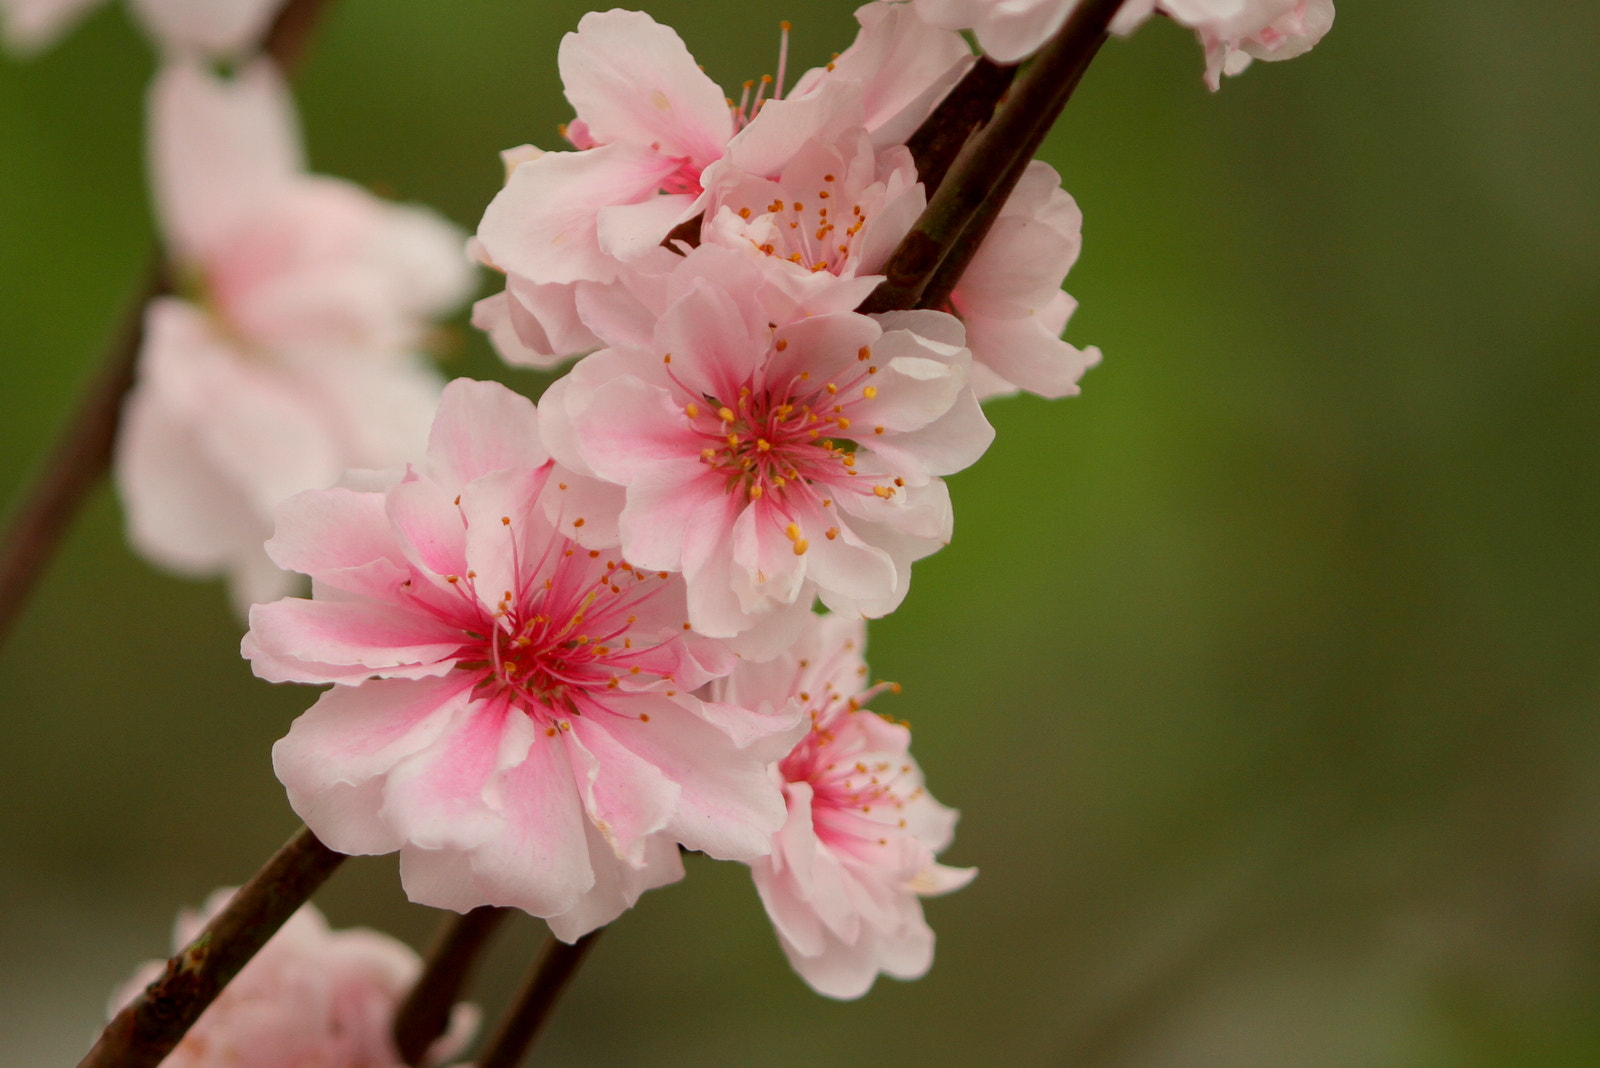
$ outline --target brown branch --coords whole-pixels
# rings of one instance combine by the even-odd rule
[[[169,1054],[222,989],[303,903],[324,883],[346,857],[327,848],[303,826],[230,901],[189,945],[169,960],[165,972],[113,1018],[78,1068],[154,1068]]]
[[[450,1016],[476,958],[510,910],[495,906],[481,906],[448,920],[428,954],[423,971],[396,1013],[393,1031],[395,1046],[404,1064],[415,1067],[421,1065],[430,1047],[448,1028]]]
[[[516,1068],[531,1048],[556,1001],[601,932],[602,928],[591,932],[569,945],[553,937],[547,943],[512,1008],[487,1046],[486,1051],[477,1061],[477,1068]]]
[[[887,277],[860,307],[861,312],[880,312],[929,306],[922,296],[943,262],[959,244],[971,246],[960,253],[969,259],[988,226],[971,229],[968,225],[988,208],[990,222],[1065,104],[1106,37],[1107,27],[1122,0],[1085,0],[1069,17],[1065,25],[1024,67],[991,120],[968,141],[911,231],[904,237],[884,268]]]
[[[124,312],[101,363],[101,368],[10,518],[0,541],[0,646],[4,642],[88,494],[109,468],[120,423],[123,399],[134,385],[137,357],[143,343],[144,309],[150,300],[171,291],[170,270],[162,256],[153,254],[143,281]],[[328,0],[290,0],[275,19],[261,50],[289,72],[302,58],[312,28]]]
[[[1000,66],[986,56],[981,57],[905,143],[911,152],[917,175],[930,198],[942,183],[961,148],[973,133],[989,120],[996,106],[1012,83],[1018,69],[1015,64]]]

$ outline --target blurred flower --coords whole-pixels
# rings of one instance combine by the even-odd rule
[[[368,929],[330,930],[321,912],[309,904],[301,907],[233,979],[162,1063],[165,1068],[402,1068],[391,1037],[394,1012],[422,970],[420,960],[410,948],[389,936]],[[452,1011],[448,1031],[435,1043],[425,1064],[438,1064],[462,1051],[477,1028],[476,1007],[459,1003]],[[231,899],[233,889],[215,890],[201,912],[182,911],[174,930],[173,951],[184,948]],[[110,1000],[111,1016],[164,973],[164,959],[146,961]]]
[[[951,840],[958,813],[936,802],[925,790],[920,769],[909,755],[909,730],[862,707],[883,687],[864,688],[864,623],[835,616],[811,616],[799,640],[785,655],[765,663],[742,663],[732,675],[708,688],[714,698],[753,708],[803,707],[811,729],[779,764],[789,815],[770,856],[751,863],[753,879],[793,968],[818,992],[841,999],[864,995],[880,971],[906,980],[921,977],[931,966],[935,936],[924,920],[919,897],[948,892],[968,884],[977,871],[940,865],[934,858]]]
[[[299,490],[333,484],[347,467],[393,467],[421,448],[440,386],[439,379],[412,350],[423,342],[429,319],[463,300],[471,280],[458,231],[427,210],[385,203],[346,181],[304,174],[291,104],[273,65],[260,60],[226,82],[187,62],[172,63],[161,72],[151,90],[151,168],[157,212],[181,291],[191,299],[163,296],[149,305],[137,385],[128,399],[114,466],[134,546],[157,563],[191,575],[226,573],[239,606],[287,593],[293,581],[271,565],[262,549],[276,504]]]
[[[228,58],[240,55],[256,44],[285,0],[130,0],[131,6],[148,33],[163,51],[195,52],[218,58]],[[7,45],[16,53],[30,53],[50,47],[80,17],[102,0],[0,0],[0,17]]]
[[[498,385],[460,380],[445,388],[424,466],[381,491],[313,490],[285,503],[269,550],[278,564],[312,575],[316,597],[255,606],[243,648],[258,675],[271,681],[336,682],[274,748],[274,765],[296,811],[329,847],[348,853],[400,852],[402,879],[413,901],[463,911],[482,904],[513,905],[547,918],[556,934],[570,942],[629,908],[643,891],[682,877],[678,846],[745,861],[766,853],[784,807],[766,767],[791,745],[798,712],[763,715],[703,701],[690,692],[732,667],[732,657],[717,644],[686,631],[683,581],[583,547],[559,533],[586,520],[539,445],[537,414],[531,402]]]
[[[1248,67],[1253,59],[1276,61],[1300,56],[1315,46],[1331,27],[1335,14],[1333,0],[1130,0],[1119,11],[1110,28],[1116,33],[1127,34],[1154,11],[1158,11],[1195,30],[1206,53],[1205,81],[1212,90],[1218,90],[1222,75],[1236,75]]]

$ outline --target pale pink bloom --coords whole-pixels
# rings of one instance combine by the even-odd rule
[[[401,1068],[402,1062],[390,1036],[394,1013],[421,971],[421,962],[409,946],[369,928],[332,931],[320,911],[309,904],[302,906],[232,980],[163,1062],[164,1068]],[[426,1064],[439,1064],[463,1051],[477,1028],[476,1007],[459,1003],[451,1013],[449,1030],[431,1048]],[[173,948],[181,951],[232,898],[232,889],[215,890],[201,912],[182,911],[175,926]],[[165,960],[146,961],[110,1000],[112,1016],[164,972]]]
[[[951,307],[963,321],[974,362],[973,387],[980,400],[1020,389],[1050,398],[1076,395],[1078,378],[1101,359],[1098,348],[1077,349],[1059,337],[1078,302],[1061,290],[1062,281],[1080,253],[1082,216],[1073,198],[1061,188],[1058,174],[1047,163],[1032,160],[951,295]]]
[[[946,867],[934,859],[950,842],[958,814],[929,796],[920,770],[909,754],[909,730],[862,707],[884,687],[866,687],[863,622],[835,616],[811,616],[799,640],[783,656],[765,663],[742,663],[731,676],[709,687],[714,698],[757,709],[801,707],[811,729],[777,766],[788,804],[788,818],[769,856],[752,863],[754,881],[786,955],[803,978],[820,993],[841,999],[864,995],[880,971],[905,980],[921,977],[931,966],[935,936],[924,920],[920,897],[957,890],[973,879],[977,870]]]
[[[130,0],[133,10],[153,40],[165,51],[196,52],[221,59],[240,55],[257,43],[285,0]],[[49,47],[78,19],[102,0],[0,0],[0,13],[7,43],[15,52],[30,53]]]
[[[931,25],[951,30],[971,30],[984,53],[998,63],[1014,63],[1030,55],[1059,30],[1073,10],[1078,6],[1079,0],[911,0],[917,14]]]
[[[1153,12],[1162,12],[1177,22],[1194,29],[1206,53],[1205,81],[1212,90],[1218,90],[1222,76],[1239,74],[1255,59],[1274,61],[1300,56],[1314,47],[1332,26],[1335,14],[1333,0],[1128,0],[1113,21],[1111,31],[1126,35]]]
[[[774,312],[787,317],[853,309],[883,278],[879,272],[926,203],[908,152],[899,145],[875,153],[865,130],[855,126],[828,143],[815,139],[803,145],[777,179],[763,179],[719,164],[707,172],[709,205],[701,241],[740,250],[765,272],[764,285],[784,287],[795,295],[795,309]],[[1059,338],[1077,303],[1060,288],[1081,249],[1081,213],[1052,168],[1036,160],[1031,163],[952,294],[949,307],[963,320],[973,364],[972,384],[979,400],[1023,389],[1049,398],[1075,394],[1080,376],[1101,357],[1097,349],[1079,350]]]
[[[306,488],[333,484],[345,469],[394,467],[422,447],[441,382],[415,353],[433,316],[457,304],[471,283],[458,232],[428,211],[383,202],[349,183],[303,173],[292,107],[274,67],[262,60],[225,82],[186,62],[167,66],[151,91],[151,168],[157,211],[181,292],[194,298],[162,297],[149,306],[137,384],[127,403],[114,465],[134,547],[159,564],[195,575],[227,573],[240,606],[286,593],[292,581],[272,566],[262,550],[277,502]]]
[[[381,491],[331,490],[302,493],[283,505],[269,552],[281,566],[312,575],[314,600],[290,599],[254,607],[244,649],[258,675],[272,681],[335,682],[274,748],[274,765],[296,811],[328,846],[348,854],[399,851],[403,884],[413,901],[463,911],[482,904],[513,905],[547,918],[556,934],[570,941],[617,916],[648,889],[682,877],[679,844],[728,860],[762,856],[783,819],[783,802],[767,775],[767,764],[792,745],[795,715],[764,715],[701,700],[690,692],[733,666],[725,649],[688,632],[682,580],[579,545],[560,530],[584,527],[585,516],[547,460],[532,403],[496,384],[462,380],[445,388],[423,467]]]
[[[478,232],[480,259],[508,276],[507,292],[482,302],[474,317],[509,361],[544,367],[594,346],[583,307],[627,270],[665,271],[663,241],[674,228],[706,210],[706,176],[719,161],[754,177],[776,177],[810,139],[835,140],[841,132],[863,125],[879,145],[906,138],[971,61],[960,36],[930,29],[877,4],[858,12],[863,28],[857,42],[830,67],[803,75],[789,99],[783,98],[782,60],[772,99],[763,99],[767,83],[735,104],[700,70],[677,34],[641,13],[616,10],[587,14],[563,41],[558,63],[577,117],[565,130],[576,152],[514,151],[506,185],[487,208]]]
[[[618,530],[624,554],[642,566],[684,573],[690,621],[704,634],[728,638],[760,627],[762,649],[771,653],[808,612],[814,595],[839,613],[880,617],[905,596],[912,562],[947,543],[951,528],[949,497],[941,477],[975,462],[994,436],[967,384],[970,361],[958,320],[937,311],[904,312],[872,317],[840,311],[789,321],[774,310],[792,304],[791,295],[736,251],[704,244],[689,254],[633,322],[618,318],[595,326],[612,346],[586,358],[547,391],[541,403],[547,442],[558,462],[627,490]]]

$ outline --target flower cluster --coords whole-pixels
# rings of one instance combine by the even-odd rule
[[[295,913],[227,987],[162,1064],[172,1068],[399,1068],[403,1063],[391,1039],[392,1014],[421,971],[421,962],[408,946],[375,931],[360,929],[332,931],[318,909],[308,904]],[[448,1031],[431,1048],[425,1064],[439,1065],[462,1052],[477,1028],[477,1009],[461,1003],[451,1011]],[[225,887],[214,892],[200,912],[183,911],[172,933],[174,950],[183,949],[226,904],[235,892]],[[164,972],[166,960],[145,961],[112,997],[109,1008],[112,1016]]]
[[[473,314],[509,363],[549,370],[576,359],[536,405],[499,385],[459,380],[444,389],[426,446],[405,469],[372,460],[337,488],[310,488],[282,504],[266,553],[277,567],[311,576],[312,596],[255,606],[243,649],[263,679],[332,684],[273,751],[294,808],[329,846],[348,853],[399,852],[403,883],[414,900],[463,911],[484,904],[515,905],[542,917],[568,942],[612,920],[648,889],[682,877],[681,849],[745,862],[795,970],[824,995],[860,997],[880,972],[910,979],[930,967],[933,942],[919,899],[965,885],[974,872],[938,864],[956,817],[926,793],[906,727],[866,710],[865,620],[891,613],[907,595],[913,563],[951,540],[953,506],[944,478],[977,462],[995,436],[980,402],[1019,391],[1066,397],[1100,354],[1060,340],[1075,303],[1060,288],[1079,251],[1082,216],[1054,170],[1020,152],[994,210],[971,238],[960,277],[917,306],[865,312],[931,203],[916,135],[976,63],[962,29],[1000,61],[1025,57],[1072,15],[1073,2],[869,2],[855,43],[820,69],[753,82],[734,100],[702,72],[677,34],[637,11],[590,12],[562,43],[558,63],[576,116],[563,128],[568,150],[509,149],[506,184],[485,211],[470,253],[506,280]],[[1126,33],[1157,9],[1200,33],[1214,74],[1308,48],[1332,12],[1317,0],[1130,0],[1105,29]],[[274,322],[257,255],[245,267],[211,253],[198,224],[192,258],[235,336],[270,337]],[[379,304],[340,300],[374,328]]]

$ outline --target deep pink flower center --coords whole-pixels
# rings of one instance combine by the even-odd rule
[[[460,595],[465,612],[455,617],[467,638],[455,655],[457,669],[476,672],[478,694],[510,703],[554,732],[566,717],[602,710],[616,712],[615,697],[673,677],[662,670],[661,642],[635,632],[640,610],[661,591],[670,576],[664,572],[645,572],[557,537],[541,566],[525,573],[520,589],[503,591],[492,613],[483,608],[476,572],[444,578]]]

